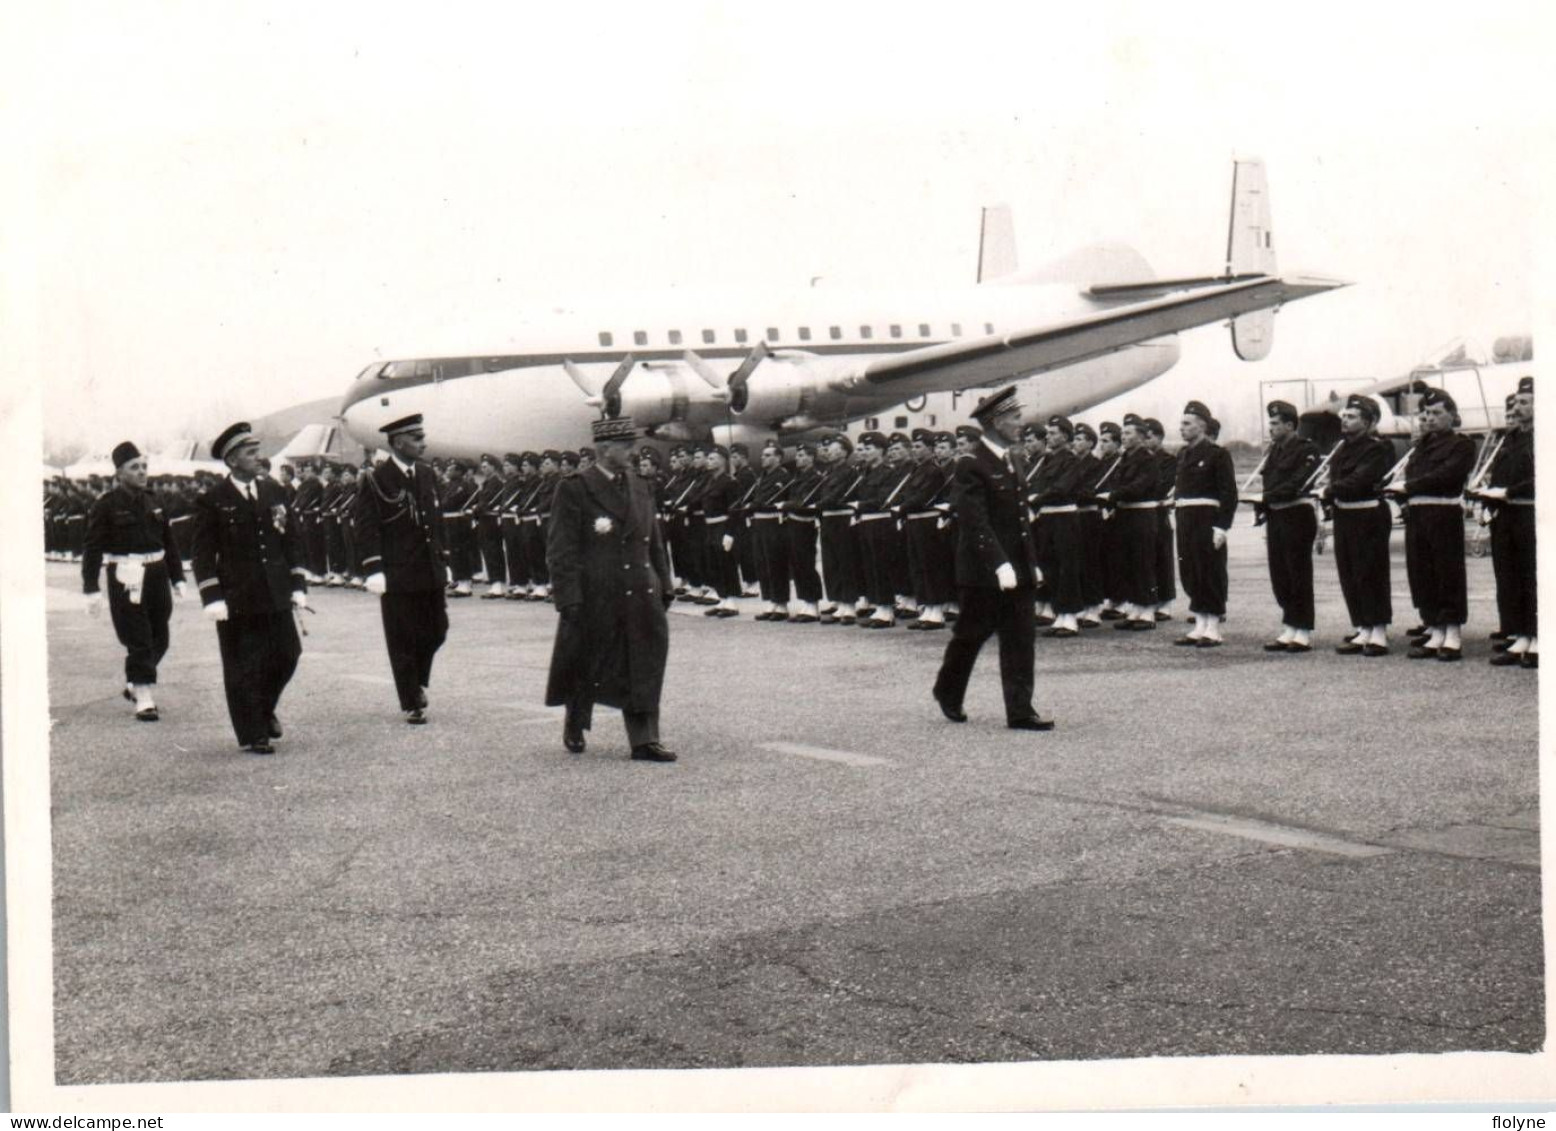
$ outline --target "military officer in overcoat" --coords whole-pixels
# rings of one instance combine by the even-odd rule
[[[281,488],[269,480],[258,478],[258,442],[246,421],[226,428],[212,445],[212,454],[226,463],[231,472],[197,499],[192,566],[206,617],[216,622],[229,714],[239,745],[254,754],[272,754],[282,731],[276,712],[279,699],[296,668],[301,648],[292,608],[307,607],[307,584],[300,524],[287,505]]]
[[[446,597],[447,557],[443,544],[439,497],[433,470],[419,459],[427,446],[422,415],[414,414],[383,426],[391,455],[361,479],[354,516],[367,590],[379,596],[387,649],[401,709],[408,724],[425,724],[432,665],[436,654],[446,639],[448,624]]]
[[[147,461],[132,442],[124,441],[112,449],[117,483],[95,502],[87,518],[82,565],[83,585],[89,613],[98,616],[104,603],[98,580],[102,565],[108,563],[108,604],[116,635],[126,650],[124,696],[135,704],[135,717],[141,721],[157,721],[160,714],[150,691],[157,681],[157,666],[168,649],[172,593],[182,597],[185,589],[184,575],[168,514],[146,487]]]
[[[547,706],[565,705],[564,745],[571,753],[583,753],[595,703],[621,709],[633,760],[672,763],[678,756],[660,743],[659,706],[669,644],[667,609],[674,599],[673,581],[661,531],[648,488],[630,469],[632,449],[639,436],[629,417],[595,421],[592,434],[600,457],[595,465],[559,485],[548,532],[547,557],[559,619],[546,692]]]
[[[1008,727],[1040,731],[1053,729],[1054,720],[1041,717],[1032,704],[1034,683],[1035,585],[1039,576],[1024,499],[1024,455],[1017,444],[1022,415],[1013,385],[981,401],[972,414],[986,432],[976,446],[957,463],[951,499],[958,530],[956,569],[961,610],[932,692],[948,720],[966,722],[963,699],[978,652],[990,636],[998,634],[1001,680]]]

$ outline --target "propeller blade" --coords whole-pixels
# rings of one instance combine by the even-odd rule
[[[603,396],[607,416],[612,418],[619,417],[621,413],[621,401],[620,390],[636,361],[635,355],[629,353],[623,359],[606,383],[603,390]]]
[[[604,402],[598,391],[592,387],[579,368],[568,359],[564,359],[562,363],[564,369],[583,394],[586,404],[592,407],[600,407]]]
[[[738,412],[744,410],[749,400],[748,382],[751,375],[760,363],[768,357],[770,353],[766,341],[762,339],[728,379],[731,408]]]

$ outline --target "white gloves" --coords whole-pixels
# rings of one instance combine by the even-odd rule
[[[385,575],[381,572],[377,572],[367,577],[365,581],[365,590],[376,595],[383,595],[386,591],[386,582]]]
[[[100,617],[104,603],[104,596],[100,591],[86,595],[84,609],[93,618]]]
[[[223,600],[218,600],[204,607],[203,612],[206,617],[214,622],[224,622],[228,620],[229,613],[227,603]]]
[[[720,541],[723,549],[726,553],[731,551],[733,546],[733,539],[731,535],[725,534]]]
[[[1484,498],[1501,500],[1507,498],[1508,488],[1504,487],[1488,487],[1481,489],[1478,493]]]
[[[1006,591],[1016,589],[1017,581],[1016,574],[1012,565],[1007,562],[997,567],[996,576],[1000,590]]]
[[[181,600],[186,596],[187,590],[186,582],[180,581],[174,584],[173,592],[176,599]]]
[[[1217,551],[1224,549],[1227,543],[1227,536],[1226,531],[1218,527],[1212,527],[1212,534],[1213,548]]]
[[[298,591],[294,590],[291,595],[291,603],[296,608],[308,608],[308,594],[304,591]]]

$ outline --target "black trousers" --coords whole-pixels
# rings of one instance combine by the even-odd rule
[[[854,528],[860,552],[862,591],[871,606],[888,610],[894,607],[895,599],[889,559],[893,549],[894,538],[892,528],[896,520],[888,515],[883,517],[868,518],[864,515]]]
[[[732,598],[740,596],[738,545],[733,545],[726,551],[723,546],[723,538],[729,535],[733,539],[729,521],[709,524],[705,522],[698,526],[705,540],[703,549],[701,574],[704,584],[712,586],[720,598]]]
[[[349,576],[351,568],[348,560],[343,526],[338,516],[331,515],[323,519],[328,572]]]
[[[735,541],[735,552],[737,556],[740,576],[744,585],[760,585],[762,566],[760,560],[760,547],[755,534],[754,525],[744,512],[730,520],[731,533]]]
[[[1119,559],[1120,589],[1122,600],[1142,606],[1153,606],[1166,598],[1160,598],[1156,578],[1160,523],[1160,512],[1154,509],[1118,507],[1109,525],[1115,526]]]
[[[622,716],[629,744],[633,748],[649,743],[660,741],[659,710],[648,712],[622,710]],[[566,717],[568,725],[582,731],[591,730],[594,704],[586,691],[579,691],[566,703]]]
[[[792,577],[795,594],[798,600],[813,604],[821,600],[822,590],[821,578],[817,568],[818,519],[790,518],[783,524],[788,555],[789,571]]]
[[[1207,505],[1181,508],[1177,514],[1178,567],[1184,590],[1190,601],[1189,610],[1193,614],[1224,616],[1229,586],[1227,548],[1216,550],[1213,543],[1214,520],[1217,510]]]
[[[847,514],[821,517],[819,535],[821,546],[822,576],[827,599],[839,605],[852,606],[861,594],[855,539]]]
[[[1046,600],[1050,601],[1057,614],[1077,614],[1085,607],[1085,553],[1081,520],[1083,516],[1077,512],[1042,514],[1038,552],[1047,585]]]
[[[1499,613],[1502,630],[1514,636],[1534,636],[1538,634],[1537,611],[1535,526],[1535,507],[1509,505],[1498,506],[1491,523],[1490,534]]]
[[[503,582],[506,576],[506,567],[503,542],[498,518],[482,515],[477,518],[476,536],[481,557],[484,563],[486,576],[489,582]]]
[[[992,634],[998,636],[1000,673],[1007,723],[1036,716],[1033,704],[1036,626],[1033,588],[1024,587],[1008,590],[980,587],[961,587],[959,591],[960,616],[956,621],[934,687],[934,694],[944,703],[960,709],[980,649]]]
[[[1105,582],[1103,548],[1104,528],[1099,511],[1093,509],[1082,511],[1079,516],[1078,530],[1081,544],[1082,561],[1081,588],[1083,601],[1086,607],[1099,606],[1108,595]]]
[[[315,575],[322,576],[328,572],[325,531],[322,518],[315,515],[304,520],[302,531],[307,567]]]
[[[1317,533],[1317,518],[1313,505],[1304,503],[1269,511],[1267,519],[1267,556],[1273,594],[1283,613],[1283,624],[1295,629],[1311,630],[1314,626],[1313,547]]]
[[[420,689],[429,686],[433,659],[446,638],[448,627],[446,596],[442,589],[396,593],[388,592],[380,596],[382,618],[389,658],[401,709],[409,710],[420,706]]]
[[[507,570],[506,579],[509,586],[524,586],[530,583],[528,560],[523,543],[523,535],[521,525],[516,516],[510,520],[505,518],[500,524]]]
[[[750,520],[750,532],[748,536],[754,543],[756,574],[763,601],[786,604],[789,598],[791,586],[787,537],[783,522],[777,516],[766,518],[753,515]]]
[[[901,529],[898,520],[895,518],[886,524],[888,537],[886,559],[891,590],[894,595],[907,597],[913,593],[912,580],[908,565],[908,553],[905,535]]]
[[[257,614],[234,615],[216,625],[223,667],[224,685],[229,715],[239,745],[246,746],[269,738],[268,721],[275,713],[281,695],[295,671],[301,649],[293,613],[288,610]]]
[[[1155,569],[1154,574],[1158,603],[1166,603],[1175,600],[1177,596],[1175,581],[1175,536],[1171,507],[1164,507],[1157,512],[1158,516]]]
[[[119,642],[126,648],[125,677],[129,683],[151,685],[157,683],[157,667],[170,645],[169,623],[172,606],[171,589],[165,563],[154,562],[144,566],[144,578],[140,601],[131,604],[127,590],[117,581],[117,566],[110,563],[107,573],[107,598],[112,622]]]
[[[694,588],[702,587],[712,583],[707,574],[706,551],[706,530],[704,516],[699,513],[686,515],[683,539],[683,544],[685,552],[681,575],[687,585]]]
[[[1342,593],[1351,622],[1355,626],[1390,625],[1392,618],[1389,543],[1392,527],[1392,515],[1388,503],[1380,502],[1368,508],[1347,508],[1336,506],[1333,516],[1334,559]]]
[[[1406,525],[1406,549],[1407,575],[1413,603],[1419,611],[1425,625],[1465,624],[1467,617],[1467,589],[1464,538],[1464,519],[1462,507],[1455,505],[1416,504],[1409,507]]]
[[[538,585],[549,585],[549,572],[546,560],[546,520],[532,521],[521,519],[528,572],[531,582]]]

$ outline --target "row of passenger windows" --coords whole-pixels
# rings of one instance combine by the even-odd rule
[[[727,339],[737,345],[749,343],[749,333],[744,327],[731,330]],[[701,340],[704,345],[718,344],[720,338],[718,330],[702,329]],[[672,346],[685,344],[682,331],[673,328],[666,333],[667,343]],[[890,324],[886,329],[886,336],[892,339],[902,339],[906,335],[902,324]],[[632,341],[635,346],[649,346],[649,331],[637,330],[632,333]],[[615,334],[609,331],[602,331],[597,335],[600,346],[609,348],[615,345]],[[876,327],[862,324],[858,329],[858,339],[873,340],[876,336]],[[800,341],[812,341],[813,337],[811,326],[801,326],[796,329],[794,337]],[[829,340],[840,341],[844,336],[844,327],[833,325],[826,328]],[[777,327],[767,327],[765,338],[770,344],[780,342],[782,335]],[[949,338],[959,338],[964,335],[961,322],[949,323]],[[921,323],[917,325],[918,338],[927,339],[932,337],[931,324]],[[995,332],[992,323],[983,323],[983,333],[991,335]]]

